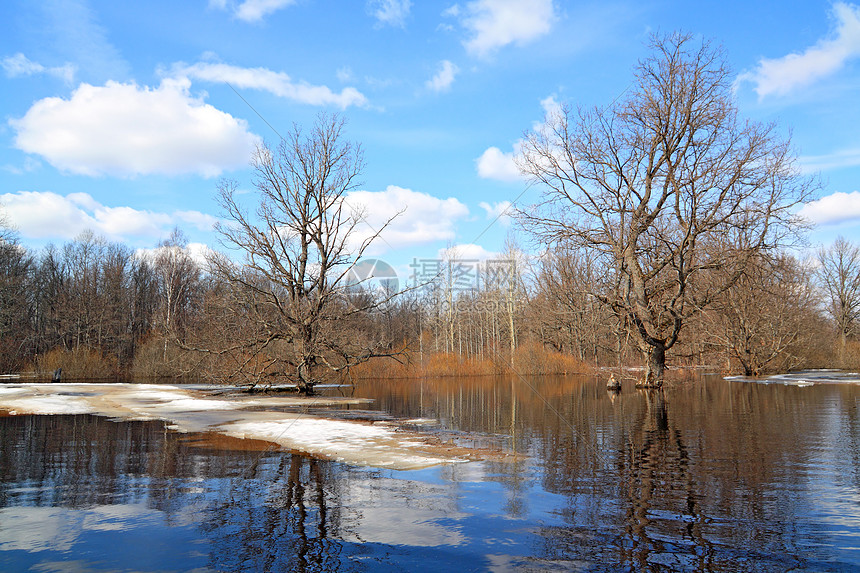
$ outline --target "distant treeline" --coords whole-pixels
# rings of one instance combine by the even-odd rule
[[[46,375],[61,366],[66,377],[102,378],[189,377],[227,380],[243,354],[212,352],[212,348],[227,348],[243,326],[225,324],[224,306],[234,299],[231,288],[191,257],[181,233],[177,232],[146,255],[87,233],[64,245],[33,252],[19,245],[11,234],[0,245],[0,370],[5,373],[35,371]],[[351,370],[351,376],[391,376],[493,374],[513,368],[524,374],[577,372],[592,366],[637,366],[640,356],[619,320],[591,294],[606,272],[579,253],[556,249],[531,262],[513,245],[498,260],[480,263],[450,259],[435,262],[435,274],[413,277],[414,288],[337,325],[346,335],[387,345],[393,357],[375,358]],[[855,339],[860,306],[860,249],[842,238],[812,260],[802,261],[788,254],[761,260],[714,304],[687,323],[669,366],[704,366],[725,372],[756,374],[806,367],[860,367],[860,344]],[[354,297],[377,296],[370,288],[353,290]],[[265,373],[267,365],[261,362],[254,370]],[[264,323],[265,317],[253,316],[248,319]]]

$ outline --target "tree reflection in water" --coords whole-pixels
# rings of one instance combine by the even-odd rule
[[[627,390],[611,397],[596,380],[547,378],[517,382],[508,393],[498,391],[503,385],[485,379],[440,381],[423,389],[420,416],[441,418],[443,426],[509,436],[516,450],[533,454],[527,463],[486,463],[486,479],[504,484],[510,501],[505,506],[510,518],[534,515],[535,487],[528,480],[540,481],[540,490],[564,496],[567,502],[549,512],[562,517],[564,524],[537,525],[540,550],[533,553],[530,561],[536,569],[562,566],[592,570],[815,571],[860,568],[860,484],[857,479],[860,388],[852,386],[801,387],[728,382],[717,377],[677,381],[663,391]],[[368,393],[388,409],[417,415],[410,391],[388,381]]]
[[[375,399],[375,407],[401,418],[435,418],[440,439],[516,452],[519,456],[410,472],[358,468],[273,450],[266,443],[173,434],[157,422],[116,423],[91,416],[24,416],[0,418],[0,570],[52,569],[46,565],[92,555],[94,560],[71,568],[98,570],[333,571],[458,569],[629,571],[839,571],[860,569],[860,388],[851,385],[800,387],[738,383],[708,378],[677,382],[661,391],[626,390],[611,397],[597,380],[548,378],[521,380],[483,378],[430,381],[367,381],[354,392]]]
[[[212,563],[218,571],[340,571],[341,567],[340,523],[335,484],[330,475],[332,464],[296,455],[283,456],[275,466],[274,472],[259,472],[251,479],[230,481],[228,491],[207,508],[205,521],[201,527],[213,546]],[[269,488],[263,488],[266,498],[262,504],[257,498],[261,495],[260,482],[274,484]]]
[[[106,506],[142,506],[157,511],[165,527],[197,530],[176,535],[205,541],[205,556],[196,549],[187,555],[170,546],[148,548],[152,552],[165,551],[156,562],[182,569],[204,557],[207,566],[219,571],[340,571],[340,544],[331,538],[340,535],[338,481],[331,476],[336,464],[284,453],[233,450],[207,439],[209,449],[169,431],[159,422],[116,423],[93,416],[21,416],[0,419],[0,509],[7,508],[64,508],[85,512],[89,516]],[[96,545],[95,552],[110,550],[84,538],[87,526],[60,534],[82,547]],[[147,533],[131,522],[112,525],[133,535]],[[0,527],[0,549],[21,548],[21,542],[10,543]],[[25,546],[46,547],[50,540],[33,541]],[[24,561],[6,561],[7,567]]]

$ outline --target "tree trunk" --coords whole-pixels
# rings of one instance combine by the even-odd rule
[[[848,334],[847,329],[843,328],[840,333],[840,346],[839,357],[840,367],[845,368],[847,367],[846,362],[846,358],[847,342]]]
[[[661,388],[663,384],[665,365],[665,354],[666,348],[661,344],[656,345],[647,345],[643,351],[643,357],[645,361],[645,375],[644,380],[637,384],[637,387],[646,388]]]

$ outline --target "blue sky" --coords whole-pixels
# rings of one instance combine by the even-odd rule
[[[0,11],[0,203],[26,246],[67,242],[86,229],[136,248],[150,248],[179,226],[193,243],[218,246],[211,229],[219,214],[214,195],[219,178],[228,177],[251,190],[250,152],[258,140],[273,143],[295,123],[309,127],[320,112],[341,112],[348,121],[347,136],[363,145],[366,162],[362,188],[349,201],[367,205],[372,227],[404,208],[372,253],[402,268],[415,258],[433,258],[444,248],[457,246],[463,259],[498,253],[512,226],[506,217],[492,221],[514,199],[525,206],[539,197],[517,175],[511,160],[522,134],[559,103],[588,106],[607,104],[627,89],[650,32],[683,30],[722,44],[737,76],[737,101],[743,116],[775,123],[794,140],[803,168],[822,177],[823,189],[802,211],[817,224],[810,237],[813,244],[827,244],[839,234],[860,242],[860,4],[836,2],[739,2],[504,0],[447,2],[396,0],[199,0],[132,3],[91,0],[5,0]]]

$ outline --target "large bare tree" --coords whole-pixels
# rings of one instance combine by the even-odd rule
[[[642,385],[656,387],[662,386],[666,353],[677,341],[686,318],[704,308],[735,283],[756,255],[780,247],[793,227],[792,208],[810,192],[815,182],[800,175],[790,143],[774,125],[740,120],[733,96],[733,76],[721,51],[682,33],[651,37],[651,55],[638,64],[632,84],[621,98],[604,108],[572,110],[569,106],[548,115],[542,127],[527,133],[519,160],[520,170],[545,189],[541,203],[520,213],[523,224],[542,240],[590,250],[605,271],[592,294],[611,308],[638,344],[647,368]],[[732,268],[730,273],[712,272]]]
[[[321,115],[309,133],[296,126],[275,150],[261,144],[253,157],[254,183],[258,196],[256,211],[250,212],[240,203],[244,197],[235,181],[221,181],[218,195],[227,221],[218,228],[226,247],[245,256],[239,264],[224,256],[215,256],[211,262],[213,273],[230,287],[222,296],[228,315],[221,315],[227,339],[219,352],[235,361],[232,375],[254,385],[265,380],[280,380],[296,384],[301,392],[311,393],[316,384],[374,356],[396,354],[386,341],[371,337],[373,314],[383,300],[355,292],[355,283],[348,280],[349,272],[388,223],[367,233],[358,227],[365,224],[362,213],[347,202],[349,192],[357,188],[364,163],[360,146],[344,139],[344,120],[338,116]]]

